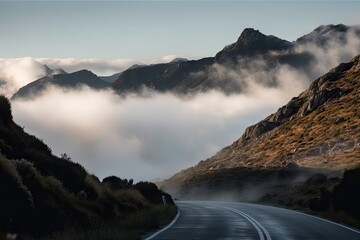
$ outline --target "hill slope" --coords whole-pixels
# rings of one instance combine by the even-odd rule
[[[316,167],[338,169],[352,168],[360,165],[360,114],[358,110],[360,106],[360,56],[356,56],[351,62],[342,64],[316,80],[311,84],[310,88],[291,100],[288,104],[258,123],[246,129],[242,137],[229,146],[224,148],[214,156],[185,171],[174,176],[173,179],[179,178],[183,182],[188,176],[207,172],[217,169],[240,167],[264,168],[285,166],[290,163],[305,167]]]
[[[5,97],[0,96],[0,187],[1,191],[0,198],[0,239],[5,239],[5,233],[18,233],[20,239],[50,239],[49,235],[56,231],[60,231],[71,226],[70,236],[62,236],[56,239],[79,239],[80,235],[86,239],[95,234],[101,235],[97,231],[104,230],[109,238],[113,239],[123,235],[128,239],[124,234],[129,230],[126,221],[135,214],[138,223],[132,224],[133,238],[143,231],[159,227],[165,221],[169,220],[176,214],[176,210],[172,207],[172,200],[170,196],[157,188],[155,184],[146,182],[141,182],[134,184],[132,180],[121,179],[114,176],[106,178],[101,182],[97,177],[88,173],[83,166],[72,161],[70,157],[65,154],[60,158],[53,155],[50,148],[34,136],[28,134],[20,127],[13,122],[10,103]],[[169,206],[164,208],[162,196],[166,196],[166,200]],[[85,229],[91,229],[90,233],[86,233]],[[108,227],[113,225],[113,229]]]

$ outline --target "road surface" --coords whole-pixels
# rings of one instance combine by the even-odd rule
[[[146,238],[146,240],[196,240],[194,239],[215,240],[219,239],[228,240],[234,239],[249,240],[303,240],[307,239],[316,240],[360,240],[360,231],[356,229],[351,228],[319,218],[295,211],[274,207],[261,205],[244,203],[199,201],[180,201],[176,203],[179,210],[179,214],[173,222],[166,227]]]

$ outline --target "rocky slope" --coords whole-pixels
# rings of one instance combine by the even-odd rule
[[[360,173],[360,107],[360,54],[350,62],[341,64],[313,82],[309,88],[277,111],[258,123],[246,129],[243,135],[230,146],[226,147],[210,158],[200,162],[195,166],[184,170],[159,184],[165,189],[181,199],[217,199],[261,202],[269,204],[275,204],[303,210],[359,227],[360,225],[359,189]]]
[[[214,156],[191,168],[182,171],[167,180],[164,184],[177,185],[187,183],[194,178],[204,177],[215,172],[222,172],[226,175],[227,169],[243,168],[260,169],[268,169],[285,167],[290,168],[304,167],[309,168],[322,168],[338,170],[360,166],[360,114],[358,110],[360,106],[360,54],[350,62],[341,64],[313,82],[309,88],[277,111],[258,123],[246,129],[242,137],[220,151]]]
[[[69,89],[70,88],[75,88],[83,86],[87,86],[94,89],[104,89],[110,87],[110,83],[106,82],[91,72],[87,70],[81,70],[76,72],[70,73],[66,73],[62,72],[59,74],[49,74],[46,76],[32,82],[21,88],[13,95],[12,99],[31,98],[39,95],[49,87],[52,86]]]

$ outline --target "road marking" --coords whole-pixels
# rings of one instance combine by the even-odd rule
[[[165,227],[156,232],[150,236],[144,239],[146,240],[150,240],[152,239],[161,233],[165,231],[174,225],[177,220],[178,219],[180,215],[180,211],[178,209],[177,214],[171,223],[170,223]]]
[[[208,204],[206,205],[215,206],[229,210],[238,214],[242,216],[246,219],[254,226],[257,231],[259,235],[260,240],[272,240],[271,236],[270,235],[266,229],[256,220],[249,215],[241,211],[236,209],[223,206],[219,205],[212,204]]]

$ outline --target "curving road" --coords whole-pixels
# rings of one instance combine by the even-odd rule
[[[196,240],[201,239],[228,240],[233,239],[254,240],[303,240],[307,239],[316,240],[360,240],[360,231],[356,229],[351,228],[313,216],[290,210],[274,207],[262,205],[244,203],[224,202],[196,201],[180,201],[176,203],[179,210],[179,214],[170,225],[163,229],[146,238],[146,240]]]

